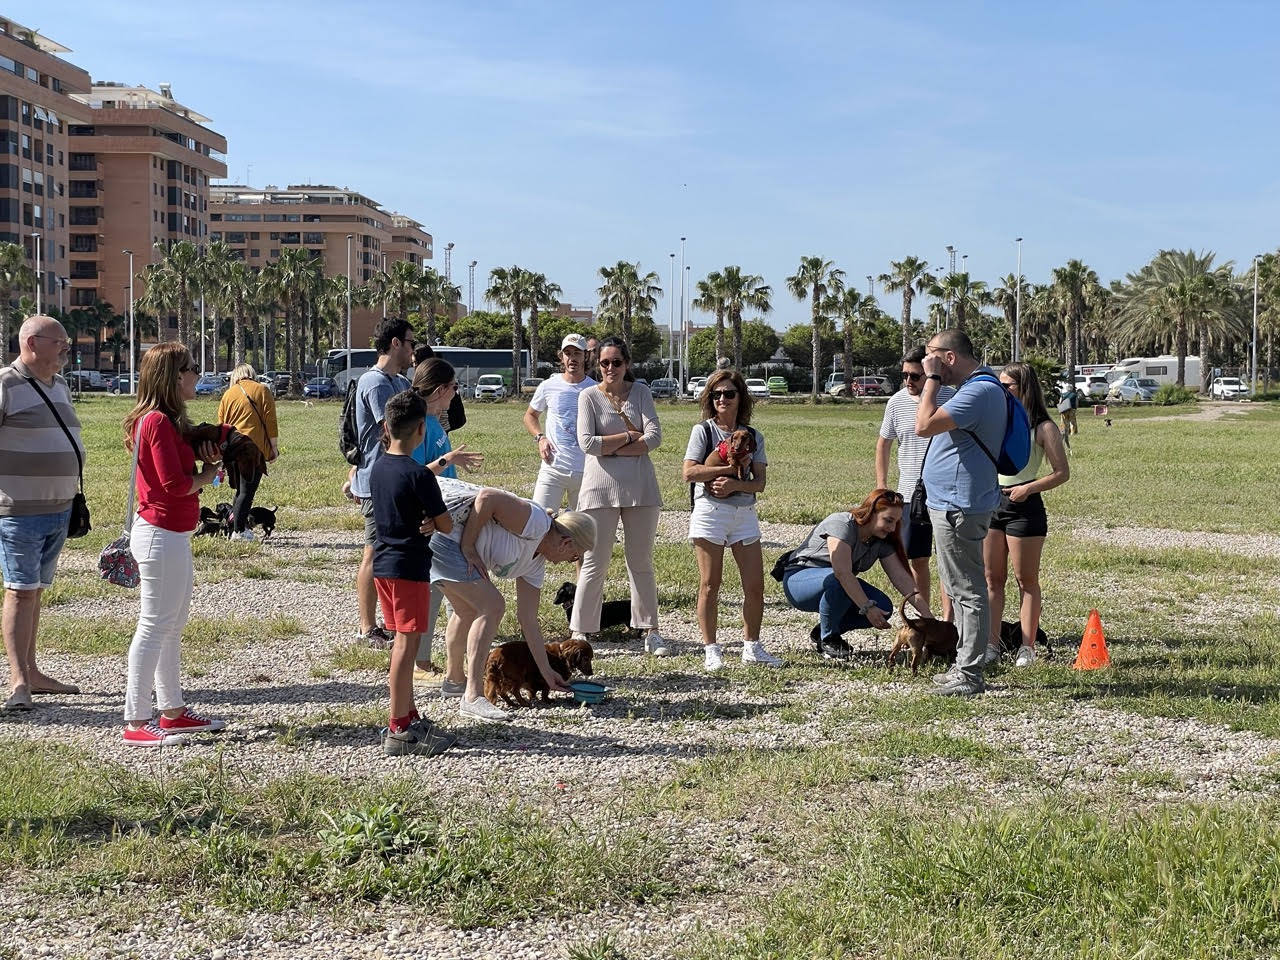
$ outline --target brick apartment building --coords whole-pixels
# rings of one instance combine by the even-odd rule
[[[353,285],[363,285],[377,272],[402,259],[423,267],[433,256],[432,236],[414,219],[384,210],[373,200],[358,191],[326,185],[292,185],[282,189],[272,185],[259,190],[243,185],[213,185],[209,198],[210,240],[220,240],[239,253],[248,265],[260,269],[279,257],[282,249],[299,245],[321,259],[327,276],[348,275],[348,256]],[[381,314],[356,307],[352,314],[352,344],[366,345]]]
[[[11,20],[0,19],[0,144],[7,159],[0,165],[0,241],[23,244],[33,269],[40,273],[43,305],[56,305],[68,270],[68,128],[81,121],[87,109],[72,97],[90,89],[90,75],[58,57],[68,49]],[[35,297],[36,289],[15,291],[14,300],[26,295]],[[36,234],[39,238],[41,264],[35,264]]]

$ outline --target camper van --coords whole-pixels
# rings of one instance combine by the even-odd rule
[[[1113,383],[1130,376],[1136,379],[1150,378],[1160,384],[1175,384],[1177,380],[1177,357],[1172,355],[1145,358],[1128,358],[1118,361],[1107,374],[1108,381]],[[1200,357],[1188,355],[1185,359],[1185,385],[1192,390],[1199,389],[1201,381]]]

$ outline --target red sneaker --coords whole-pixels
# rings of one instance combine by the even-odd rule
[[[123,733],[123,742],[128,745],[147,747],[178,746],[186,742],[182,735],[168,732],[152,722],[140,727],[126,726]]]
[[[184,712],[177,717],[171,718],[161,715],[158,720],[158,725],[162,730],[188,733],[197,732],[214,732],[223,730],[226,725],[225,720],[214,718],[208,718],[195,713],[188,708],[184,708]]]

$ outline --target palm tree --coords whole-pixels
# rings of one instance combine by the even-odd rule
[[[925,294],[937,283],[937,278],[928,272],[928,265],[926,261],[914,256],[909,256],[900,261],[890,261],[891,272],[880,274],[879,279],[888,293],[902,291],[902,311],[901,315],[902,335],[902,352],[904,356],[910,350],[912,333],[911,315],[913,298],[916,293]]]
[[[821,306],[829,295],[843,289],[845,272],[835,267],[833,261],[825,260],[818,256],[802,257],[798,271],[785,281],[790,292],[799,300],[811,297],[812,349],[812,386],[811,399],[817,401],[821,371],[821,336],[826,323],[821,312]]]
[[[428,342],[434,346],[437,339],[436,319],[439,311],[442,307],[448,310],[450,317],[454,315],[454,308],[461,298],[461,287],[452,284],[441,274],[431,267],[427,267],[423,274],[420,291],[425,311],[425,325],[424,332]]]
[[[310,307],[323,275],[320,258],[313,258],[304,248],[291,247],[283,249],[280,256],[264,272],[273,297],[277,300],[284,314],[286,368],[290,373],[302,365],[304,358],[308,319]]]
[[[214,368],[217,369],[217,354],[218,332],[220,328],[220,312],[222,304],[218,293],[223,276],[237,256],[224,242],[216,241],[209,245],[200,261],[200,294],[202,301],[210,312],[210,322],[214,335]],[[229,360],[232,353],[228,350]]]
[[[657,304],[657,296],[662,293],[657,274],[651,271],[641,276],[639,262],[618,261],[613,267],[601,266],[598,272],[603,282],[597,291],[600,298],[599,306],[601,313],[610,313],[620,318],[624,341],[630,351],[632,344],[632,317],[651,315]]]
[[[1096,298],[1099,282],[1097,273],[1077,259],[1072,259],[1063,267],[1053,269],[1052,277],[1052,293],[1066,322],[1067,369],[1073,374],[1079,361],[1081,323],[1090,303]]]
[[[954,311],[952,324],[957,329],[964,331],[969,314],[978,312],[981,308],[992,303],[985,281],[971,281],[968,272],[946,274],[929,288],[930,294],[951,304]]]
[[[698,281],[695,288],[697,295],[691,302],[692,308],[715,314],[715,362],[724,355],[724,326],[726,307],[723,284],[724,280],[723,274],[718,271],[711,271],[704,280]]]
[[[233,367],[242,364],[245,358],[245,332],[252,320],[256,319],[255,306],[260,297],[263,283],[262,277],[240,259],[230,261],[217,277],[212,296],[222,309],[232,317]]]
[[[1017,336],[1020,319],[1018,314],[1019,298],[1019,290],[1022,304],[1030,304],[1030,288],[1024,276],[1009,274],[1000,279],[1000,284],[991,293],[991,303],[1002,311],[1009,329]],[[1017,344],[1011,343],[1010,359],[1020,354]]]
[[[510,310],[512,321],[512,394],[518,393],[521,380],[520,365],[520,354],[522,343],[522,326],[523,308],[530,298],[530,272],[518,266],[507,268],[494,268],[490,274],[490,283],[485,293],[485,298],[496,305]]]
[[[829,295],[824,304],[824,311],[830,315],[840,317],[842,321],[843,347],[844,358],[843,369],[846,396],[852,396],[853,346],[853,334],[855,329],[870,311],[878,311],[878,306],[874,296],[863,295],[855,287],[842,287]]]
[[[419,303],[423,299],[424,288],[421,271],[418,265],[405,260],[392,262],[387,270],[375,273],[369,283],[374,302],[386,304],[390,316],[397,318],[407,318],[411,306]]]
[[[156,243],[154,249],[159,259],[145,267],[146,292],[140,300],[144,308],[156,314],[173,313],[177,318],[177,339],[190,348],[192,339],[192,316],[202,277],[202,259],[199,251],[193,243],[183,240],[166,247],[162,241]]]
[[[736,370],[742,367],[742,314],[745,307],[766,315],[771,310],[771,288],[764,283],[762,276],[743,274],[739,266],[726,266],[723,271],[721,285],[724,301],[724,309],[730,320],[733,337],[733,362]],[[718,349],[723,344],[718,342]]]
[[[541,306],[550,309],[556,307],[563,292],[562,288],[557,284],[549,282],[544,273],[530,273],[528,281],[527,295],[530,314],[528,333],[531,375],[536,375],[539,340],[538,329],[538,311]]]
[[[21,244],[6,242],[0,244],[0,364],[8,363],[8,353],[11,334],[11,303],[15,291],[31,288],[35,282],[35,273],[28,264],[25,249]]]

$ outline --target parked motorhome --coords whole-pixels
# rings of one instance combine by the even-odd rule
[[[1155,357],[1122,359],[1113,366],[1107,374],[1107,379],[1111,382],[1131,376],[1137,379],[1149,378],[1160,384],[1176,384],[1178,364],[1176,356],[1166,355]],[[1188,355],[1185,359],[1184,382],[1189,389],[1198,390],[1201,384],[1200,357]]]

